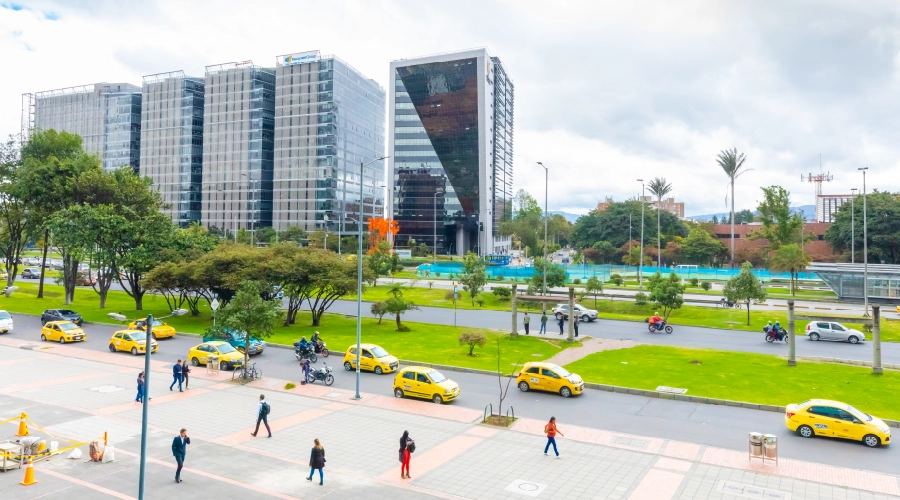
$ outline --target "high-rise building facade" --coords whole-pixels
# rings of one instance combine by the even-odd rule
[[[100,83],[95,84],[27,94],[23,100],[23,132],[33,129],[42,130],[53,129],[77,134],[82,137],[84,151],[99,154],[104,170],[112,170],[128,165],[137,172],[140,167],[141,87],[126,83]]]
[[[280,56],[276,60],[275,101],[273,209],[272,217],[274,229],[281,231],[290,226],[298,226],[308,231],[320,229],[330,232],[356,234],[361,210],[363,224],[370,217],[382,217],[384,212],[384,162],[377,161],[367,166],[361,180],[360,163],[366,164],[384,155],[384,122],[385,90],[336,56],[322,56],[317,50]],[[360,181],[363,188],[363,197],[360,201]]]
[[[498,225],[510,215],[509,202],[512,197],[513,161],[514,87],[499,59],[490,56],[485,48],[393,61],[390,68],[391,89],[389,103],[389,181],[392,186],[391,212],[400,227],[394,245],[405,246],[412,239],[433,248],[438,252],[462,255],[469,250],[481,254],[506,252],[510,249],[510,238],[498,235]]]
[[[186,76],[182,71],[167,73],[145,76],[143,84],[141,126],[141,151],[140,155],[141,173],[150,178],[167,206],[163,211],[184,228],[191,223],[201,221],[201,201],[205,79]]]
[[[275,70],[256,66],[250,61],[206,66],[203,136],[202,191],[203,225],[233,231],[272,226],[272,196],[275,92]]]

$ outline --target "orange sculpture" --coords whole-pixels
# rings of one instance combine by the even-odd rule
[[[368,217],[369,239],[369,249],[367,253],[371,255],[375,250],[381,241],[389,241],[392,247],[393,242],[393,238],[386,240],[389,233],[393,236],[397,234],[399,229],[398,223],[394,220],[389,218],[376,218]]]

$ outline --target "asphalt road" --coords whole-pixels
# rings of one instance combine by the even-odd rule
[[[789,347],[783,342],[766,343],[763,331],[753,332],[682,326],[674,326],[674,334],[649,333],[646,323],[598,319],[594,322],[580,323],[579,334],[600,338],[627,339],[649,344],[718,349],[766,354],[787,355]],[[491,310],[458,310],[454,319],[454,309],[422,307],[421,310],[408,312],[403,315],[403,320],[435,324],[455,325],[481,328],[498,329],[508,331],[511,327],[511,313]],[[800,336],[796,349],[796,356],[815,356],[868,361],[872,360],[872,342],[865,342],[854,345],[848,343],[819,341],[815,343]],[[886,364],[900,364],[900,343],[882,342],[882,362]],[[330,308],[330,312],[356,317],[357,302],[339,300]],[[554,318],[550,317],[548,323],[550,337],[559,338],[559,329]],[[531,328],[533,333],[540,329],[539,314],[532,314]],[[370,304],[363,302],[363,317],[368,316]],[[525,333],[521,322],[524,314],[520,313],[518,329],[520,334]],[[797,322],[797,329],[805,328],[807,322]],[[567,335],[568,324],[564,326]]]
[[[748,432],[754,431],[780,435],[780,456],[858,469],[900,474],[900,450],[896,445],[872,450],[859,443],[830,440],[824,438],[804,439],[785,431],[782,414],[762,411],[665,400],[588,390],[582,396],[565,399],[556,395],[532,392],[522,393],[511,383],[505,405],[513,405],[517,416],[540,419],[555,415],[563,432],[568,424],[646,436],[677,440],[744,451]],[[498,404],[498,378],[490,376],[451,372],[446,374],[461,386],[461,396],[451,404],[482,411],[488,403]],[[266,376],[292,380],[300,379],[299,365],[291,350],[271,348],[252,359]],[[174,363],[177,359],[185,357],[190,347],[200,342],[196,337],[179,336],[172,339],[161,339],[157,359]],[[40,323],[38,317],[13,314],[16,329],[3,337],[39,342]],[[87,340],[77,346],[90,350],[105,351],[111,334],[118,328],[108,325],[88,324],[86,328]],[[393,376],[361,373],[361,392],[391,395]],[[355,386],[355,372],[344,372],[339,354],[325,359],[335,370],[335,387],[352,390]],[[153,383],[171,383],[170,377],[154,378]],[[341,351],[345,346],[331,346]],[[662,338],[678,338],[674,335]]]

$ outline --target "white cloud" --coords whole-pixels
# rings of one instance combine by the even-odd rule
[[[823,168],[836,176],[825,192],[846,192],[862,183],[856,167],[870,166],[869,186],[898,191],[900,147],[894,137],[900,122],[900,5],[884,0],[857,2],[798,0],[774,2],[703,1],[565,2],[466,0],[440,3],[415,1],[258,2],[149,0],[140,2],[21,0],[0,6],[0,52],[5,75],[0,80],[0,135],[19,131],[21,93],[106,81],[126,81],[139,84],[143,75],[180,69],[201,76],[207,64],[246,60],[272,66],[276,55],[317,48],[337,55],[386,87],[389,60],[485,45],[503,61],[516,85],[516,183],[541,198],[543,194],[542,170],[533,162],[542,160],[554,170],[550,183],[550,208],[583,213],[608,195],[620,200],[638,193],[637,177],[667,176],[690,213],[724,212],[725,179],[714,159],[719,150],[735,147],[748,154],[750,171],[737,186],[736,205],[749,208],[756,204],[762,185],[780,184],[790,190],[795,204],[812,204],[814,187],[800,181],[800,174],[817,171],[819,154],[823,154]]]

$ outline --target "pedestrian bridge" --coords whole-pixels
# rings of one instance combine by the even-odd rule
[[[866,273],[866,265],[858,263],[818,263],[814,262],[806,265],[806,271],[814,273],[823,281],[838,295],[840,301],[857,302],[863,302],[864,275],[868,273],[868,297],[870,302],[886,304],[900,304],[900,265],[868,264]]]

